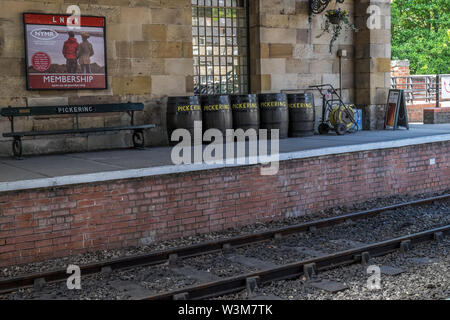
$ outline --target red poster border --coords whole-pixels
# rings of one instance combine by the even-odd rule
[[[51,19],[54,17],[60,18],[64,17],[65,18],[72,16],[68,14],[39,13],[38,13],[28,12],[24,12],[22,16],[23,20],[24,41],[25,47],[25,69],[26,79],[26,89],[29,91],[46,91],[53,90],[57,91],[66,90],[108,90],[107,55],[107,44],[106,37],[107,39],[106,26],[106,17],[102,16],[81,15],[81,27],[96,27],[103,28],[104,39],[104,50],[105,72],[105,86],[96,88],[31,88],[29,84],[29,71],[28,50],[27,35],[26,28],[27,24],[54,25],[66,25],[64,24],[40,23],[38,22],[40,21],[31,19],[31,21],[29,16],[39,16],[34,18],[47,19],[45,18]],[[103,19],[103,23],[99,23],[97,22]]]

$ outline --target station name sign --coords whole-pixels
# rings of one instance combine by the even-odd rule
[[[92,106],[74,106],[76,107],[69,106],[66,106],[62,107],[57,107],[56,109],[56,113],[60,114],[64,114],[83,113],[94,113],[96,112],[96,108]]]

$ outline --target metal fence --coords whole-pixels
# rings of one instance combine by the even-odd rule
[[[406,99],[408,104],[421,103],[431,103],[435,102],[437,107],[441,101],[450,101],[450,99],[443,99],[441,94],[440,87],[440,79],[442,75],[412,75],[408,76],[401,76],[391,77],[391,89],[404,89]]]

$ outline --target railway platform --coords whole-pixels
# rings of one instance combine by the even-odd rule
[[[0,265],[4,266],[31,262],[83,252],[143,245],[163,240],[222,230],[236,226],[306,215],[339,206],[350,205],[375,198],[396,195],[411,195],[447,191],[450,185],[450,125],[411,125],[410,131],[363,131],[343,136],[330,135],[280,140],[278,174],[261,176],[261,164],[212,164],[172,165],[170,147],[151,148],[143,150],[115,150],[57,155],[31,156],[24,159],[0,158]]]

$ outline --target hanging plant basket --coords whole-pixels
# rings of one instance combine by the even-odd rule
[[[358,32],[358,30],[353,23],[350,22],[348,18],[348,12],[345,10],[339,8],[334,10],[328,10],[325,15],[326,18],[324,31],[320,34],[317,38],[321,37],[324,33],[328,33],[332,35],[330,43],[330,54],[332,51],[332,49],[335,42],[339,37],[343,28],[351,29],[356,32]]]
[[[341,19],[339,16],[332,16],[328,18],[329,22],[332,24],[340,24],[342,20]]]

